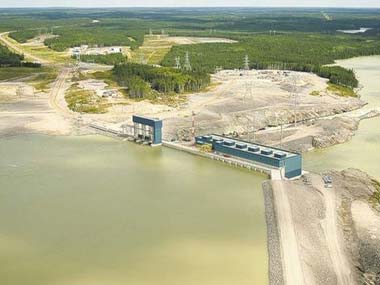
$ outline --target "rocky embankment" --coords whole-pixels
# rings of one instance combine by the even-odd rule
[[[345,246],[351,257],[351,260],[355,267],[358,278],[358,284],[369,284],[376,285],[380,284],[380,183],[362,171],[355,169],[349,169],[342,171],[331,171],[334,183],[334,188],[341,200],[338,210],[339,216],[339,224],[343,232],[345,240]]]
[[[370,111],[361,111],[359,110],[349,114],[344,114],[328,118],[322,118],[308,121],[303,124],[298,124],[297,126],[291,125],[283,128],[282,133],[282,147],[294,151],[301,152],[305,152],[315,148],[325,148],[330,146],[347,142],[353,137],[358,129],[361,120],[375,117],[380,115],[380,111],[375,109]],[[273,129],[265,130],[261,131],[256,134],[256,142],[276,146],[280,146],[281,136],[281,131],[278,127]],[[249,140],[253,136],[245,135],[240,136],[244,139]]]
[[[313,136],[312,143],[312,147],[319,148],[323,148],[334,145],[343,143],[349,141],[353,137],[359,126],[361,120],[379,116],[380,114],[378,110],[373,110],[362,115],[355,117],[337,117],[330,119],[320,119],[315,123],[315,127],[320,130],[317,135]]]
[[[315,124],[316,129],[317,128],[321,130],[316,135],[312,137],[312,147],[319,148],[325,148],[334,145],[343,143],[349,141],[355,133],[359,127],[360,119],[355,118],[341,117],[334,117],[336,118],[318,120]]]

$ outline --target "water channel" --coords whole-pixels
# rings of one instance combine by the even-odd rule
[[[351,167],[360,169],[366,172],[372,176],[380,180],[380,117],[364,120],[360,124],[359,130],[350,142],[334,146],[326,149],[313,151],[304,155],[304,165],[306,169],[319,172],[328,169],[337,169],[339,170]],[[370,57],[361,57],[345,60],[338,61],[338,64],[344,67],[354,69],[362,87],[360,91],[363,100],[369,103],[366,108],[370,109],[376,107],[380,107],[380,56],[372,56]]]

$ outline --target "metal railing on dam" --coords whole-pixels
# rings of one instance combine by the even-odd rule
[[[263,165],[256,164],[246,161],[230,157],[227,157],[213,153],[203,152],[195,148],[178,144],[173,142],[163,141],[162,145],[166,147],[196,155],[210,159],[222,162],[232,166],[241,167],[250,170],[265,174],[271,177],[274,170],[276,173],[281,171],[275,169],[269,168]],[[279,174],[281,178],[281,173],[279,173]]]

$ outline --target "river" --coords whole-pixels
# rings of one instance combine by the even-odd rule
[[[257,174],[165,148],[152,148],[102,137],[55,137],[32,135],[0,138],[0,284],[13,285],[126,285],[195,285],[268,284],[266,230],[261,182],[266,178]]]
[[[350,167],[360,169],[366,172],[372,176],[380,180],[380,117],[364,120],[360,124],[359,129],[350,142],[338,145],[325,149],[313,151],[304,155],[304,165],[305,169],[319,172],[328,169],[333,169],[342,170]],[[355,71],[360,83],[363,87],[360,91],[363,100],[369,103],[366,108],[376,107],[380,107],[380,56],[372,56],[370,57],[361,57],[345,60],[336,61],[338,64],[347,68],[353,68]]]

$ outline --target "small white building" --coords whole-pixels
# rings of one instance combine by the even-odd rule
[[[120,47],[110,47],[109,52],[110,54],[117,53],[121,53],[122,52],[122,48]]]
[[[112,97],[117,97],[117,92],[115,90],[111,90],[107,89],[109,90],[103,90],[102,93],[101,97],[107,98]]]
[[[81,48],[79,47],[73,47],[71,50],[72,55],[75,56],[79,56],[81,53]]]

